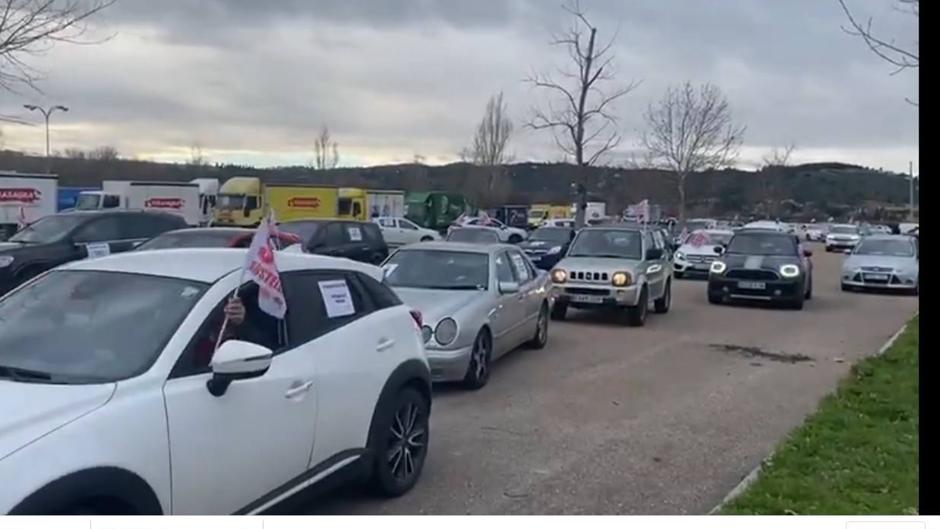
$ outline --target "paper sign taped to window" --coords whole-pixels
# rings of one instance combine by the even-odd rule
[[[344,279],[337,280],[321,281],[318,284],[327,314],[327,318],[337,318],[352,315],[356,312],[348,285]]]
[[[528,276],[528,269],[521,256],[517,254],[511,254],[511,259],[516,271],[516,274],[519,279],[522,280]]]
[[[88,258],[95,258],[102,257],[110,255],[110,247],[108,243],[90,243],[85,245],[87,253]]]
[[[348,233],[351,241],[357,242],[362,240],[362,235],[361,231],[359,227],[348,227]]]

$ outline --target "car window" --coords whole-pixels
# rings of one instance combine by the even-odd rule
[[[179,224],[171,225],[170,221],[162,216],[143,215],[127,215],[122,218],[120,226],[121,232],[121,239],[147,239],[170,230],[181,227]]]
[[[364,239],[364,233],[363,233],[365,226],[361,225],[357,223],[345,223],[344,230],[345,231],[347,240],[353,242],[362,242]]]
[[[395,228],[396,226],[396,221],[393,219],[384,218],[380,218],[377,222],[381,227],[390,228]]]
[[[374,246],[377,245],[382,245],[385,241],[380,229],[376,225],[369,223],[363,223],[358,225],[357,225],[361,230],[365,240]]]
[[[116,208],[120,206],[120,197],[113,195],[106,195],[103,200],[102,209],[107,209]]]
[[[339,246],[345,244],[349,241],[346,234],[346,231],[341,222],[334,222],[327,225],[325,229],[324,239],[326,246]]]
[[[402,301],[398,297],[389,287],[379,282],[370,276],[360,273],[355,274],[357,279],[361,284],[366,294],[370,297],[375,308],[379,310],[396,306],[401,305]]]
[[[73,238],[77,242],[88,242],[111,241],[120,240],[122,237],[121,220],[116,216],[108,216],[92,220],[77,230]]]
[[[287,273],[281,276],[289,309],[287,315],[291,346],[299,346],[335,330],[373,312],[375,308],[370,298],[364,295],[362,285],[353,274],[340,271],[321,270],[323,271]]]
[[[519,251],[511,251],[509,253],[514,273],[518,283],[523,284],[527,283],[533,279],[535,279],[526,263],[526,259]]]
[[[403,219],[399,219],[399,224],[400,228],[408,230],[417,230],[419,229],[417,225],[416,225],[410,221]]]
[[[501,283],[506,282],[514,282],[516,281],[510,260],[506,252],[500,252],[496,258],[497,281]]]

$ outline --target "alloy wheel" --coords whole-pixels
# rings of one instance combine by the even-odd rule
[[[426,445],[426,434],[425,419],[420,408],[416,403],[408,401],[403,404],[396,413],[390,429],[389,446],[387,453],[387,461],[390,473],[396,480],[404,481],[410,478],[419,468],[419,463],[423,458]]]

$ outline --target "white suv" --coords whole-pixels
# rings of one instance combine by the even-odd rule
[[[256,285],[238,285],[246,251],[231,249],[188,249],[135,252],[71,263],[41,276],[0,299],[0,513],[23,514],[217,514],[262,512],[329,476],[363,478],[367,472],[376,491],[391,496],[403,494],[415,484],[423,467],[429,440],[430,374],[421,339],[419,315],[411,313],[384,284],[380,268],[343,259],[280,252],[276,255],[289,311],[283,321],[259,311]],[[248,313],[243,324],[227,327],[221,347],[213,353],[222,322],[222,308],[236,287]]]

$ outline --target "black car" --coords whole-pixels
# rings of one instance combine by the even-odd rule
[[[388,257],[388,247],[377,223],[334,219],[318,219],[292,221],[279,224],[278,230],[294,234],[302,238],[304,250],[310,253],[346,258],[361,262],[378,265]]]
[[[187,227],[184,217],[168,213],[126,210],[120,211],[112,210],[104,212],[69,212],[44,217],[22,229],[5,242],[0,243],[0,295],[41,273],[67,262],[131,250],[144,241],[166,231]]]
[[[527,241],[523,242],[519,246],[537,267],[544,270],[551,270],[566,253],[576,233],[574,229],[562,227],[543,227],[537,229],[532,233]]]
[[[735,233],[726,247],[717,245],[715,249],[722,257],[712,262],[708,282],[708,301],[714,305],[733,300],[758,300],[802,310],[805,300],[811,299],[813,266],[809,257],[813,254],[808,249],[804,249],[797,235],[769,230],[758,230],[742,229]]]

